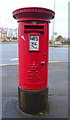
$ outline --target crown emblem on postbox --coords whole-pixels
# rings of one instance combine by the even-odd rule
[[[36,65],[34,61],[33,64],[30,64],[30,71],[28,71],[28,75],[27,80],[40,80],[39,73],[37,70],[38,67],[37,63]]]
[[[37,66],[39,65],[35,64],[35,62],[33,62],[33,64],[30,65],[31,69],[30,67],[31,71],[37,71]]]

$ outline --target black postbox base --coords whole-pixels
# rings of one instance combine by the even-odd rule
[[[46,110],[48,103],[48,88],[47,88],[40,90],[34,90],[36,91],[32,90],[26,90],[19,87],[18,88],[18,100],[19,98],[18,102],[19,100],[18,105],[20,110],[28,114],[36,114],[40,112],[44,112],[42,111]]]

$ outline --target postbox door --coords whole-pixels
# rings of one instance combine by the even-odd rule
[[[20,78],[19,82],[20,81],[19,83],[22,88],[27,89],[35,90],[42,89],[46,88],[48,85],[48,39],[47,30],[42,33],[38,32],[34,32],[26,33],[24,34],[24,38],[23,40],[21,39],[23,41],[22,44],[20,43],[21,44],[20,51],[22,52],[21,55],[20,57],[19,55],[19,68],[21,72],[19,72],[20,75],[19,80]],[[21,51],[23,50],[23,52]],[[22,47],[22,50],[21,49]]]

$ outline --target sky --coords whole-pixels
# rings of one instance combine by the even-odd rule
[[[68,37],[68,4],[69,0],[6,0],[2,0],[0,3],[1,3],[0,6],[0,27],[16,28],[17,28],[18,24],[17,25],[17,20],[14,19],[12,13],[13,11],[19,8],[28,7],[43,7],[48,8],[52,10],[54,10],[54,1],[55,1],[55,21],[54,32],[58,33],[57,34],[57,35],[61,35],[66,38]],[[49,33],[50,38],[52,36],[53,28],[53,20],[51,20],[51,22],[49,26],[50,26]]]

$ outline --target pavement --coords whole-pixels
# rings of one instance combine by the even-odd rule
[[[26,118],[30,118],[30,120],[34,118],[38,118],[39,119],[44,118],[42,119],[51,118],[68,118],[68,63],[66,62],[54,62],[56,63],[52,62],[54,63],[49,63],[49,69],[48,67],[49,71],[48,70],[49,74],[49,92],[48,99],[49,107],[49,111],[47,112],[43,115],[28,115],[23,112],[23,113],[20,111],[17,104],[18,104],[18,92],[17,94],[18,88],[18,65],[6,65],[2,66],[2,76],[0,74],[0,80],[1,78],[2,77],[2,118],[10,118],[8,119],[13,118],[23,118],[25,120]],[[1,70],[0,68],[0,73],[1,71]],[[0,67],[1,68],[1,65]]]

